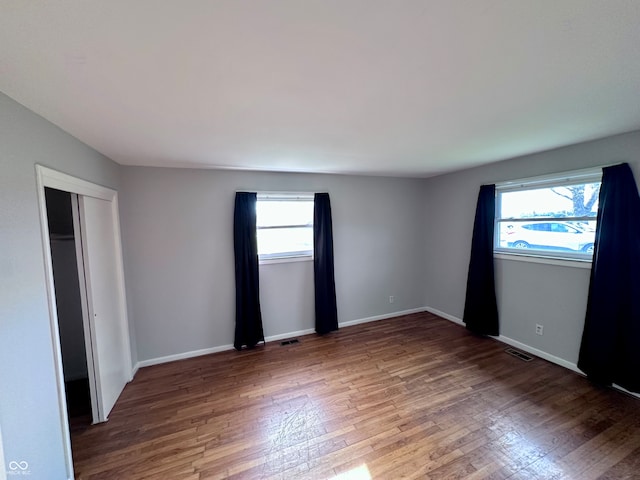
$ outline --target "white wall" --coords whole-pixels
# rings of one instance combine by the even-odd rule
[[[420,307],[423,301],[424,261],[423,227],[421,219],[423,204],[422,180],[310,174],[293,174],[129,167],[124,169],[121,192],[125,266],[130,306],[130,317],[135,323],[139,360],[146,360],[233,343],[235,299],[233,247],[233,211],[235,190],[274,191],[329,191],[332,202],[338,317],[343,322]],[[265,335],[270,336],[314,328],[313,262],[291,263],[260,266],[261,297]],[[389,304],[389,295],[395,295],[395,303]]]
[[[614,163],[627,162],[633,167],[636,179],[640,178],[640,131],[497,163],[425,180],[425,209],[423,217],[426,227],[425,243],[428,247],[426,262],[425,305],[460,319],[463,315],[467,273],[476,201],[480,185]],[[501,334],[574,365],[577,361],[585,315],[590,269],[528,263],[509,260],[496,260],[496,281]],[[544,324],[544,336],[535,335],[535,323]]]
[[[0,389],[0,421],[4,443],[6,461],[28,461],[32,479],[65,479],[63,440],[59,416],[43,259],[43,250],[37,198],[35,164],[39,163],[75,176],[116,189],[119,181],[119,167],[114,163],[8,97],[0,93]]]

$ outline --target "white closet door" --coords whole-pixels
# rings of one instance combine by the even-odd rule
[[[100,421],[105,421],[129,379],[131,367],[128,363],[128,345],[122,292],[121,292],[118,263],[120,259],[116,242],[120,242],[116,235],[113,202],[80,195],[79,202],[82,244],[87,292],[88,309],[95,374],[97,399]]]

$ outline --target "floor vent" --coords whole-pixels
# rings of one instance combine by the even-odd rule
[[[296,344],[300,342],[299,341],[298,339],[289,339],[291,340],[287,340],[280,342],[280,345],[283,346],[292,344]]]
[[[504,351],[507,353],[524,361],[528,362],[533,360],[533,357],[525,353],[512,348],[508,348]]]

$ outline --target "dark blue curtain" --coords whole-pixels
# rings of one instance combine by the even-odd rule
[[[314,197],[314,275],[315,297],[315,329],[318,334],[325,334],[338,329],[334,268],[332,221],[329,193],[316,193]]]
[[[235,199],[234,220],[235,281],[236,285],[236,317],[234,346],[238,351],[244,346],[251,348],[255,347],[257,343],[264,340],[259,297],[259,280],[256,223],[256,212],[257,194],[249,192],[238,192]]]
[[[470,261],[469,265],[464,313],[463,320],[469,330],[476,334],[483,335],[499,335],[499,328],[497,304],[495,290],[493,250],[495,215],[495,185],[483,185],[480,189],[474,222]]]
[[[604,168],[599,200],[595,246],[592,265],[587,310],[579,357],[578,366],[594,382],[604,385],[615,383],[631,391],[640,393],[640,198],[630,165],[624,164]]]

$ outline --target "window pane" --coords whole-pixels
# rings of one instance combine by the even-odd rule
[[[260,259],[284,258],[298,256],[311,256],[313,252],[313,218],[314,204],[313,197],[307,198],[258,198],[257,205],[257,229],[258,251]]]
[[[592,255],[594,242],[600,182],[518,190],[498,193],[499,197],[498,225],[496,237],[497,242],[496,247],[504,249],[531,250],[550,252],[569,258],[579,256],[588,257]]]
[[[579,228],[571,228],[570,224],[562,224],[558,223],[552,224],[552,230],[531,229],[532,226],[543,226],[520,223],[502,224],[499,236],[500,247],[504,248],[550,250],[560,252],[568,252],[592,254],[595,234],[595,222],[588,222],[594,225],[583,229]]]
[[[292,256],[296,254],[311,254],[313,250],[313,227],[305,227],[303,228],[286,228],[260,229],[257,231],[258,251],[260,255],[273,256],[276,254],[282,254],[279,256]]]
[[[313,200],[258,200],[257,205],[257,227],[270,227],[282,225],[312,225],[313,219],[313,210],[314,204]]]
[[[598,198],[600,182],[586,184],[543,188],[501,193],[502,210],[500,214],[500,218],[504,218],[569,217],[596,217],[598,206]]]

